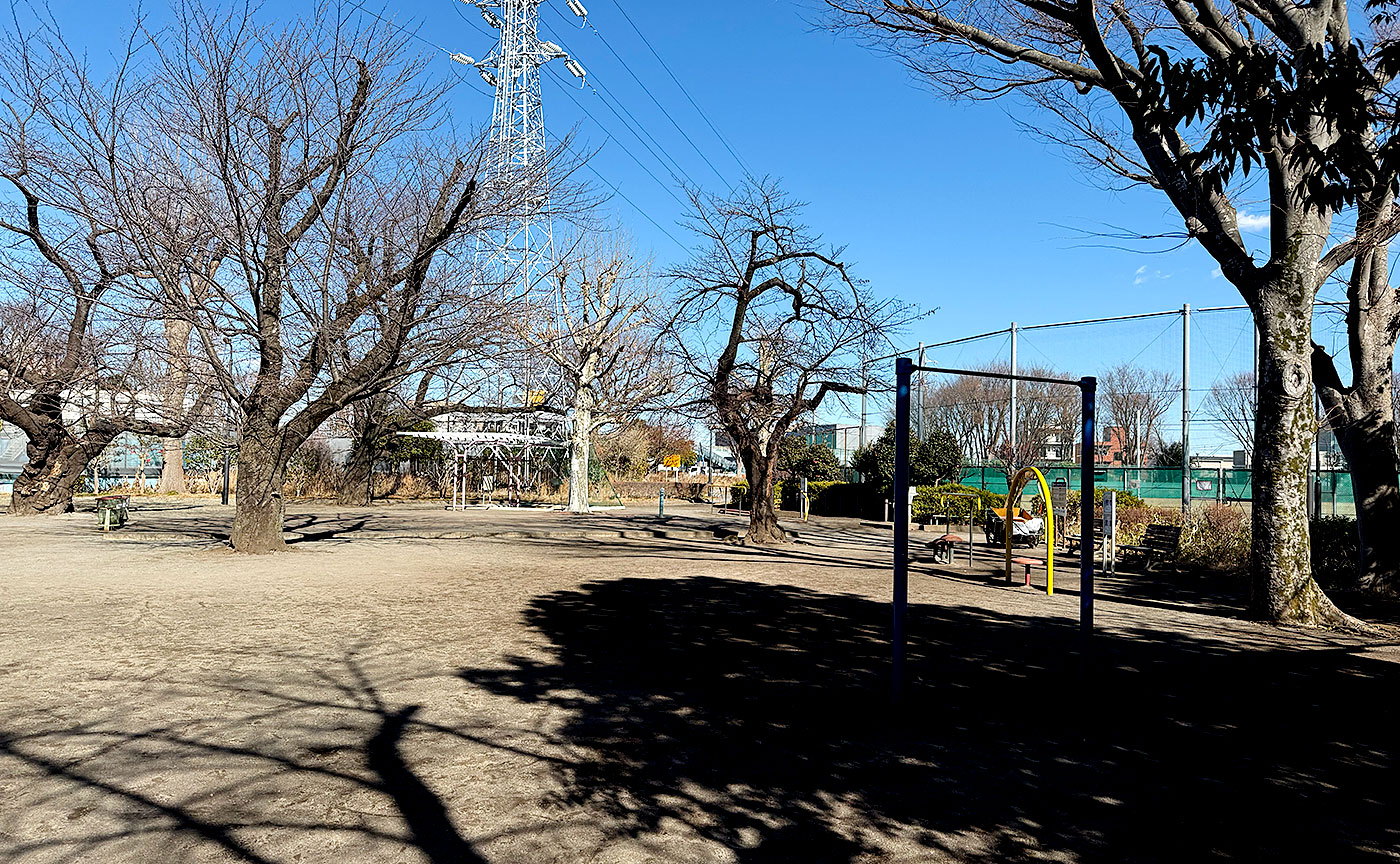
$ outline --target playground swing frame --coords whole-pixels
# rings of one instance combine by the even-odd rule
[[[1094,446],[1097,379],[1087,376],[1077,380],[917,365],[909,357],[896,357],[895,362],[896,384],[894,501],[908,501],[910,483],[911,385],[914,372],[928,372],[1078,387],[1080,391],[1082,412],[1080,476],[1081,506],[1081,538],[1093,537],[1093,516],[1095,451]],[[910,507],[895,507],[894,532],[892,665],[892,696],[896,704],[902,700],[905,682],[906,634],[908,591]],[[1080,543],[1080,633],[1084,638],[1092,637],[1093,628],[1094,574],[1093,543]],[[1008,495],[1008,516],[1005,534],[1010,539],[1010,499]],[[1053,534],[1047,541],[1053,545]]]

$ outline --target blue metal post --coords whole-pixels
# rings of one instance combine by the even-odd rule
[[[906,642],[906,621],[908,582],[909,509],[910,397],[913,362],[909,357],[896,358],[896,423],[894,497],[894,540],[892,698],[896,704],[902,701],[904,689]]]
[[[658,515],[659,518],[664,518],[664,487],[659,490]]]
[[[1081,582],[1080,601],[1081,632],[1085,636],[1091,636],[1093,628],[1094,534],[1094,493],[1096,377],[1085,377],[1080,380],[1082,403],[1081,504],[1080,549]]]

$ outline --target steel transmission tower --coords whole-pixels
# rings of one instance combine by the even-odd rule
[[[555,43],[538,38],[540,0],[462,0],[477,7],[486,22],[501,32],[496,47],[479,62],[460,55],[453,58],[476,66],[483,79],[496,89],[484,184],[498,200],[508,201],[514,215],[510,222],[492,236],[483,237],[478,256],[478,272],[505,285],[514,285],[516,296],[524,296],[554,265],[552,220],[549,213],[548,145],[541,94],[540,67],[552,60],[562,60],[570,73],[583,80],[586,71]],[[578,17],[586,17],[586,9],[576,0],[567,0],[567,5]]]

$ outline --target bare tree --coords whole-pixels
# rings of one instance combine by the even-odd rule
[[[163,344],[152,323],[154,311],[138,289],[145,264],[119,228],[120,199],[129,185],[142,185],[141,136],[131,120],[150,95],[147,83],[130,72],[137,53],[129,46],[110,78],[98,79],[66,45],[51,21],[43,18],[31,32],[5,32],[0,49],[0,89],[5,107],[0,116],[0,175],[6,187],[0,202],[0,229],[14,241],[0,261],[0,417],[26,435],[28,461],[15,483],[9,511],[20,515],[71,511],[74,490],[88,464],[124,433],[177,437],[185,433],[201,402],[191,396],[192,369],[175,379],[159,377]]]
[[[1260,334],[1260,398],[1255,439],[1252,575],[1254,612],[1279,622],[1353,626],[1311,579],[1306,499],[1308,453],[1313,425],[1312,382],[1315,374],[1325,402],[1343,407],[1338,435],[1351,460],[1361,500],[1362,573],[1368,584],[1396,586],[1400,538],[1391,528],[1400,514],[1390,390],[1391,357],[1400,320],[1400,302],[1388,285],[1387,250],[1400,225],[1393,198],[1397,167],[1390,146],[1395,48],[1382,25],[1377,50],[1362,50],[1344,2],[1307,3],[1126,0],[1105,5],[1089,0],[890,0],[828,0],[836,24],[895,54],[944,93],[983,100],[1023,93],[1039,116],[1026,124],[1044,131],[1112,182],[1161,189],[1184,221],[1184,238],[1201,244],[1252,309]],[[1342,383],[1327,352],[1311,340],[1312,304],[1322,283],[1350,263],[1348,328],[1354,377]],[[1240,234],[1236,197],[1246,189],[1253,166],[1267,183],[1271,243],[1265,260],[1257,263]],[[1351,204],[1354,221],[1349,239],[1329,245],[1334,218]]]
[[[1045,463],[1047,449],[1056,441],[1070,437],[1077,424],[1078,400],[1073,389],[1036,382],[1021,382],[1018,388],[1016,442],[1012,445],[1010,431],[1010,386],[1007,380],[975,376],[955,376],[929,390],[924,399],[925,428],[946,431],[958,441],[966,458],[977,463],[996,462],[1009,477],[1025,466]],[[979,367],[982,371],[1005,373],[1011,370],[1007,363],[991,363]],[[1034,367],[1020,370],[1027,375],[1051,377],[1053,370]]]
[[[1207,407],[1235,438],[1247,454],[1252,454],[1254,447],[1255,409],[1255,379],[1252,372],[1241,372],[1224,379],[1212,385],[1207,401]]]
[[[483,151],[480,141],[460,141],[445,124],[443,85],[433,83],[401,32],[366,25],[351,9],[326,1],[295,22],[281,27],[262,22],[246,9],[222,15],[197,6],[178,6],[172,40],[159,44],[158,94],[146,116],[153,129],[178,145],[179,173],[199,178],[185,190],[190,205],[149,240],[168,236],[194,212],[215,241],[219,266],[189,292],[189,271],[159,270],[160,303],[191,320],[200,348],[240,411],[237,504],[231,542],[239,551],[262,552],[283,549],[281,490],[288,460],[321,424],[350,404],[386,392],[462,337],[479,300],[500,290],[473,279],[471,231],[485,225],[485,215],[526,197],[519,188],[495,189],[488,209],[476,182]],[[236,371],[217,365],[224,337],[233,339]]]
[[[690,192],[694,213],[689,222],[704,245],[689,263],[674,274],[677,284],[675,338],[679,374],[734,442],[746,471],[752,500],[748,542],[785,543],[773,500],[773,486],[781,441],[797,419],[815,412],[830,393],[858,392],[863,384],[861,354],[911,319],[903,304],[876,298],[849,276],[837,250],[827,249],[800,222],[801,208],[771,180],[749,180],[729,198]]]
[[[671,390],[672,382],[665,369],[658,291],[653,283],[649,263],[637,261],[624,240],[599,234],[586,236],[562,259],[551,280],[554,290],[541,307],[517,323],[517,331],[529,350],[549,359],[571,419],[569,512],[589,512],[590,445],[598,428],[631,422]]]
[[[1145,465],[1149,447],[1153,446],[1160,436],[1160,422],[1180,391],[1179,379],[1169,373],[1149,370],[1123,363],[1099,377],[1098,394],[1104,410],[1106,424],[1121,427],[1130,446],[1131,457],[1135,465]]]

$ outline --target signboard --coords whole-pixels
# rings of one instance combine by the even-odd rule
[[[1067,511],[1068,484],[1065,478],[1056,478],[1052,483],[1050,489],[1051,511],[1059,516],[1063,516]]]
[[[663,467],[670,468],[678,468],[682,467],[682,456],[679,454],[672,454],[664,457],[662,461]]]
[[[1214,481],[1210,480],[1198,480],[1195,481],[1195,488],[1199,491],[1207,492],[1209,491],[1213,491],[1214,487]]]
[[[1116,536],[1116,491],[1111,489],[1104,492],[1103,501],[1103,528],[1105,538],[1112,538]]]

